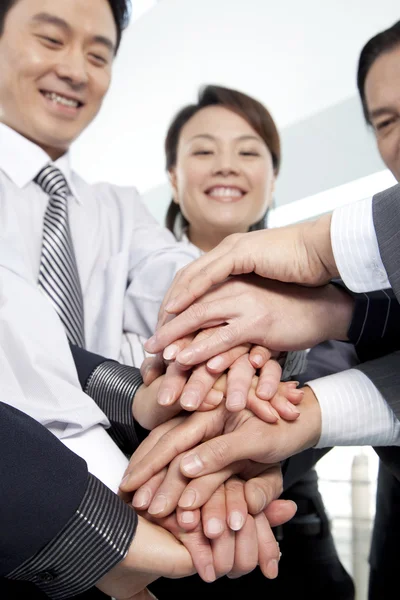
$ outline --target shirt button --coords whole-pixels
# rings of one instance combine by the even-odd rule
[[[55,578],[55,574],[50,571],[45,571],[38,573],[36,577],[37,581],[44,583],[47,583],[53,581]]]

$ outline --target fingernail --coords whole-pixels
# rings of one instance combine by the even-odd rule
[[[183,511],[181,514],[181,521],[184,523],[189,524],[194,522],[194,512],[192,511]]]
[[[157,339],[155,335],[151,337],[144,343],[144,346],[147,352],[152,353],[154,353],[156,349],[157,343]]]
[[[242,514],[238,511],[233,511],[229,517],[228,523],[229,523],[230,528],[234,531],[238,531],[243,527],[244,523],[244,519]]]
[[[257,388],[257,395],[263,398],[268,399],[272,398],[275,392],[275,388],[270,384],[264,384]]]
[[[222,391],[211,389],[208,393],[206,399],[208,404],[212,404],[214,406],[218,406],[222,401],[224,397],[224,395]]]
[[[263,361],[263,357],[260,355],[254,355],[251,360],[252,360],[253,365],[259,367],[262,365]]]
[[[212,582],[216,580],[216,576],[214,568],[212,565],[208,565],[205,569],[205,581],[208,582]]]
[[[179,353],[176,358],[178,363],[180,363],[184,365],[191,363],[194,358],[194,352],[189,349],[185,349],[180,352]]]
[[[297,388],[299,384],[299,382],[297,381],[289,381],[291,382],[287,382],[287,387],[292,388]]]
[[[167,499],[165,495],[159,494],[153,500],[148,510],[149,513],[155,515],[165,510],[167,503]]]
[[[186,456],[182,459],[181,465],[183,470],[190,475],[197,475],[203,470],[204,466],[201,460],[197,454],[194,454]]]
[[[169,346],[168,346],[164,349],[163,356],[164,360],[171,360],[175,359],[180,349],[179,346],[173,344]]]
[[[173,401],[173,395],[172,390],[168,389],[161,389],[158,395],[158,403],[161,405],[165,406],[170,405]]]
[[[256,512],[257,514],[263,511],[266,505],[266,498],[264,493],[258,488],[257,487],[254,491],[255,497],[255,504],[257,508]]]
[[[151,499],[151,494],[149,490],[147,489],[143,489],[136,492],[136,493],[133,498],[133,503],[132,503],[134,507],[139,508],[146,507],[150,501]]]
[[[164,310],[167,312],[171,312],[171,310],[175,307],[176,301],[175,299],[172,299],[165,305]]]
[[[275,579],[277,577],[278,573],[278,560],[274,559],[270,561],[269,562],[266,569],[266,576],[271,579]]]
[[[207,367],[212,370],[218,371],[219,370],[223,367],[223,361],[222,357],[216,356],[218,357],[214,357],[207,362]]]
[[[223,524],[220,519],[215,518],[211,518],[207,523],[206,527],[207,531],[208,534],[215,535],[222,533],[222,532],[224,528]]]
[[[200,399],[198,393],[195,392],[191,390],[187,391],[186,391],[181,395],[180,402],[180,403],[182,407],[191,410],[189,409],[194,409],[198,407],[200,402],[199,401]]]
[[[197,497],[195,490],[191,489],[187,489],[182,495],[178,503],[181,508],[188,508],[192,507],[196,500],[196,495]]]
[[[240,409],[245,408],[246,404],[246,399],[242,392],[233,392],[227,397],[226,406],[229,409]]]
[[[122,487],[127,484],[130,478],[130,473],[129,473],[125,475],[121,481],[120,486],[121,487]]]
[[[287,408],[293,413],[297,415],[300,415],[300,412],[291,402],[287,401]]]

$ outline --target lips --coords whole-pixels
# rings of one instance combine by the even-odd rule
[[[68,96],[54,92],[45,90],[41,90],[42,95],[51,101],[55,103],[71,109],[78,109],[83,106],[83,102],[79,99]]]
[[[218,185],[207,189],[205,192],[208,196],[217,200],[238,200],[242,198],[246,193],[246,191],[236,186],[226,186]]]

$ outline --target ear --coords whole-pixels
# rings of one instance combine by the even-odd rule
[[[168,174],[173,196],[173,201],[177,204],[179,205],[179,199],[177,183],[176,169],[174,167],[169,170]]]

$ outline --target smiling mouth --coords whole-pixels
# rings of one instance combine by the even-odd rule
[[[56,104],[64,106],[68,108],[77,109],[82,107],[83,103],[75,99],[69,98],[65,96],[52,92],[41,90],[41,94],[48,99]]]
[[[246,193],[245,191],[237,187],[219,186],[214,186],[208,189],[205,193],[210,197],[218,200],[231,199],[241,199]]]

